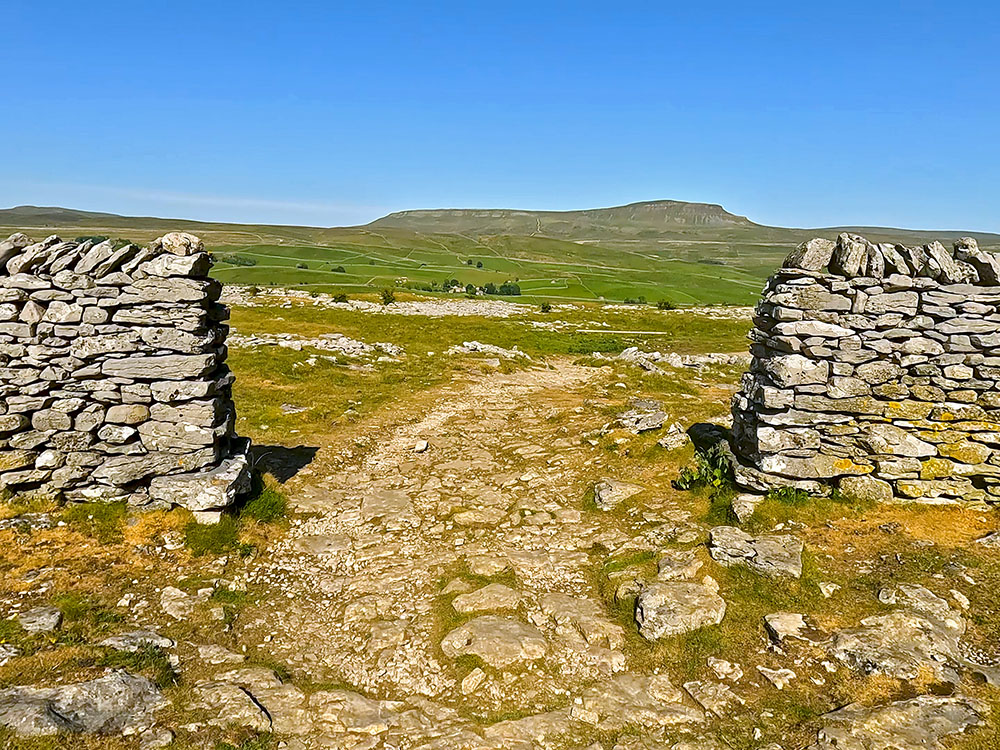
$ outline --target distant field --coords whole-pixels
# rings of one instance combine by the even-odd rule
[[[651,303],[665,298],[676,304],[749,304],[757,298],[764,279],[788,252],[789,247],[744,247],[721,244],[678,246],[673,243],[665,247],[632,251],[537,237],[498,237],[474,239],[452,235],[424,235],[410,232],[345,229],[327,232],[321,243],[226,243],[211,246],[218,261],[214,274],[223,282],[262,285],[305,285],[350,291],[457,279],[462,284],[481,286],[489,282],[517,281],[524,301],[644,298]],[[232,265],[231,260],[243,263],[254,261],[256,265]]]
[[[144,243],[168,231],[181,230],[198,234],[218,260],[213,274],[225,283],[294,286],[329,292],[371,293],[390,286],[420,291],[419,287],[454,279],[464,286],[517,282],[524,302],[646,299],[651,304],[664,299],[681,306],[700,304],[748,305],[757,300],[764,281],[794,246],[812,236],[835,237],[844,228],[796,229],[763,226],[710,205],[668,201],[575,212],[475,211],[416,211],[390,215],[363,227],[335,228],[226,224],[82,212],[70,209],[24,207],[0,210],[0,233],[21,230],[38,239],[54,232],[68,238],[98,234]],[[920,243],[935,239],[947,242],[963,233],[876,228],[849,228],[877,241]],[[980,245],[993,249],[1000,247],[1000,236],[979,233]]]

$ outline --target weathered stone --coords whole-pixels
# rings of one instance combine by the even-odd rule
[[[857,276],[862,269],[868,257],[869,251],[872,246],[863,237],[843,232],[838,238],[830,263],[830,272],[836,274],[850,278]]]
[[[943,741],[984,722],[985,708],[977,702],[959,695],[949,696],[922,695],[911,699],[894,702],[885,706],[873,707],[853,703],[822,716],[823,727],[819,730],[816,743],[807,750],[942,750],[945,746]]]
[[[503,668],[521,662],[527,662],[544,657],[547,651],[547,644],[543,636],[536,628],[519,621],[491,615],[485,615],[476,618],[448,633],[442,641],[441,647],[446,656],[453,658],[467,654],[476,655],[493,668]]]
[[[725,615],[726,604],[714,588],[701,583],[687,582],[656,582],[643,587],[636,604],[636,620],[641,635],[648,640],[654,640],[691,631],[705,626],[719,624]]]
[[[744,564],[754,570],[770,577],[790,576],[796,578],[801,577],[803,542],[790,535],[763,535],[755,538],[735,527],[721,526],[711,530],[709,541],[709,551],[714,560],[725,566]]]
[[[18,623],[26,632],[33,633],[49,632],[59,629],[63,618],[61,610],[53,606],[43,606],[28,610],[18,615]]]
[[[156,477],[150,482],[149,489],[150,498],[155,501],[181,506],[193,511],[200,511],[225,508],[233,504],[236,498],[250,490],[251,473],[249,463],[245,453],[238,453],[225,459],[217,466],[207,471]]]
[[[843,495],[854,502],[863,503],[887,503],[892,501],[894,496],[892,485],[887,482],[871,476],[846,476],[840,478],[838,486]],[[878,472],[882,474],[882,467],[880,463]]]
[[[782,267],[789,268],[799,268],[814,271],[822,271],[830,264],[837,243],[827,239],[815,238],[802,243],[786,257]]]
[[[115,671],[91,681],[48,688],[40,687],[17,687],[0,690],[0,724],[23,736],[42,736],[63,733],[83,733],[107,735],[138,732],[153,725],[153,713],[162,703],[161,692],[146,677],[134,676],[123,671]]]
[[[459,595],[452,600],[452,606],[458,613],[465,613],[481,611],[515,609],[522,599],[520,593],[503,584],[493,583],[469,593]]]
[[[643,487],[614,479],[606,478],[596,482],[594,489],[594,499],[597,507],[603,510],[610,510],[631,497],[643,491]]]

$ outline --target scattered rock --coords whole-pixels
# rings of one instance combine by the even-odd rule
[[[767,632],[773,642],[780,645],[787,639],[810,641],[814,639],[810,637],[815,631],[806,621],[802,614],[787,612],[780,612],[766,615],[764,619]]]
[[[678,450],[686,446],[691,443],[690,437],[681,424],[677,422],[673,422],[668,427],[666,433],[656,442],[659,446],[667,450]]]
[[[727,717],[730,709],[733,705],[744,703],[743,699],[736,695],[727,685],[718,682],[700,681],[684,682],[684,688],[695,701],[706,710],[721,718]]]
[[[602,510],[611,510],[629,498],[643,491],[643,487],[614,479],[606,478],[596,482],[594,489],[594,499],[597,506]]]
[[[796,676],[795,672],[786,668],[776,669],[771,669],[758,665],[757,670],[770,682],[779,690],[784,689]]]
[[[719,624],[723,619],[726,609],[726,603],[714,589],[701,583],[685,582],[659,582],[646,585],[638,597],[635,615],[640,634],[648,641],[691,631],[705,626]]]
[[[763,535],[755,538],[735,527],[721,526],[710,530],[709,550],[712,557],[722,565],[744,564],[756,571],[771,577],[789,576],[798,579],[802,572],[802,542],[791,535]]]
[[[114,671],[91,681],[48,688],[40,687],[18,687],[0,690],[0,724],[23,736],[53,735],[64,732],[108,735],[139,732],[153,725],[153,713],[162,703],[161,693],[149,679],[122,671]]]
[[[162,649],[171,649],[176,645],[174,641],[151,630],[137,630],[124,633],[104,639],[97,645],[120,651],[133,653],[151,646]]]
[[[460,688],[463,695],[469,695],[475,693],[486,679],[486,674],[481,668],[476,667],[463,678]]]
[[[28,610],[18,615],[18,621],[20,625],[26,632],[33,633],[51,632],[57,630],[61,625],[63,617],[61,610],[53,606],[43,606]]]
[[[743,671],[739,664],[735,664],[725,660],[715,657],[708,657],[707,663],[720,679],[728,679],[735,682],[740,680],[743,676]]]

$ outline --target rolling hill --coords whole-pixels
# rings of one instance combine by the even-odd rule
[[[982,246],[1000,249],[1000,235],[951,231],[932,232],[872,227],[833,227],[817,229],[792,229],[759,225],[718,205],[664,200],[607,208],[560,212],[495,209],[455,209],[404,211],[390,214],[363,226],[334,228],[218,223],[148,217],[130,217],[55,207],[24,206],[0,210],[0,226],[9,232],[21,229],[34,238],[56,233],[68,236],[105,235],[145,242],[167,231],[184,230],[199,234],[219,260],[214,273],[223,282],[268,285],[302,286],[317,290],[367,294],[392,285],[432,293],[432,286],[450,278],[477,286],[516,280],[522,291],[522,301],[668,299],[676,304],[750,304],[756,300],[763,282],[793,246],[812,236],[835,237],[840,231],[857,231],[876,241],[926,242],[936,238],[946,242],[966,233],[976,237]]]

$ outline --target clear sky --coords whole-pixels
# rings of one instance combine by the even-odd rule
[[[398,209],[445,207],[583,208],[662,198],[713,202],[763,223],[791,226],[866,224],[1000,231],[1000,15],[994,2],[766,2],[397,2],[79,2],[2,0],[0,55],[0,205],[59,205],[111,212],[218,220],[335,225],[360,223]]]

